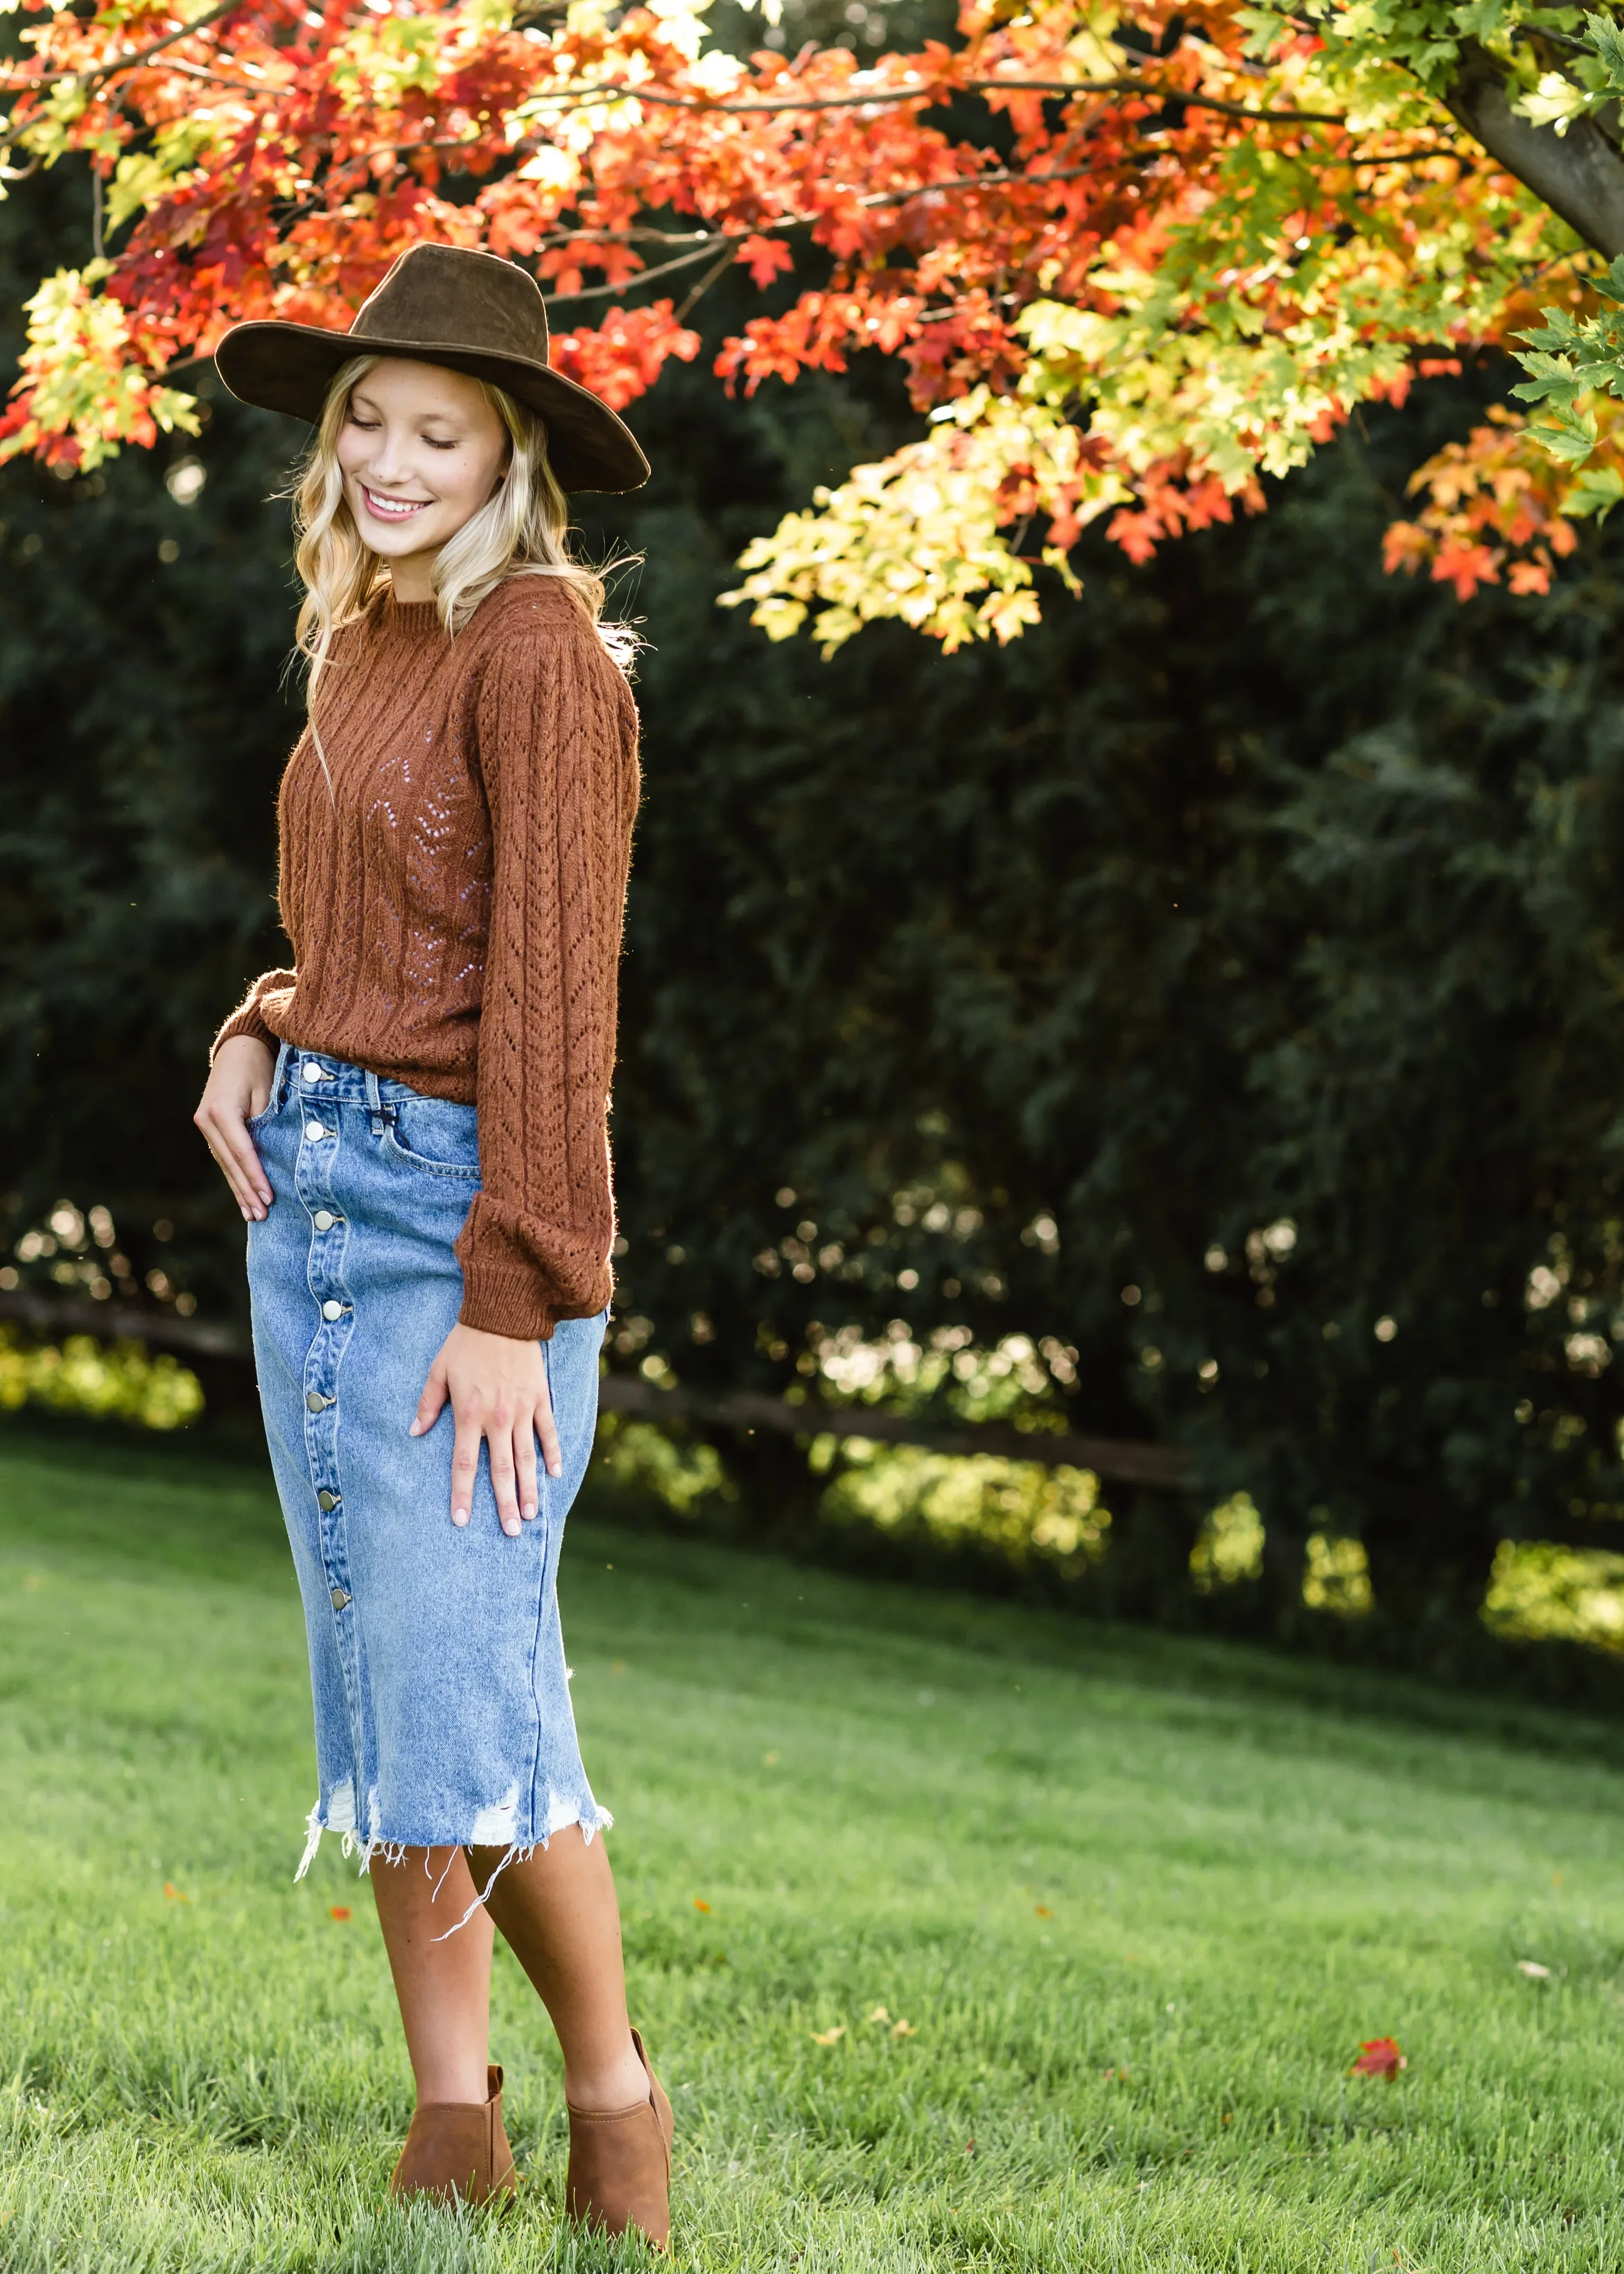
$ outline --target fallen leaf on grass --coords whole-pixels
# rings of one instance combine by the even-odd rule
[[[1049,1919],[1055,1916],[1052,1908],[1044,1904],[1036,1904],[1034,1908],[1034,1915],[1040,1918]]]
[[[1409,2065],[1395,2039],[1389,2036],[1362,2042],[1360,2052],[1348,2073],[1352,2075],[1383,2077],[1391,2082]]]
[[[846,2033],[846,2025],[835,2025],[826,2031],[812,2033],[813,2042],[823,2046],[831,2046],[839,2041]]]
[[[189,1896],[174,1886],[172,1883],[166,1881],[163,1885],[163,1894],[166,1901],[184,1903],[190,1901]]]
[[[894,2038],[903,2038],[918,2034],[917,2028],[905,2018],[898,2020],[891,2025],[890,2034]]]
[[[883,2005],[877,2005],[866,2018],[870,2024],[889,2024],[891,2018],[887,2008]]]
[[[710,1913],[711,1907],[709,1902],[701,1899],[694,1899],[694,1907],[697,1911],[706,1914]]]
[[[1552,1979],[1553,1969],[1539,1962],[1528,1959],[1522,1959],[1516,1962],[1517,1969],[1528,1979],[1540,1981]]]
[[[351,1908],[345,1905],[332,1905],[330,1909],[330,1916],[335,1922],[347,1923],[350,1921],[352,1915]]]

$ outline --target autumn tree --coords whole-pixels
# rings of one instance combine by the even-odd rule
[[[398,250],[428,234],[530,261],[553,296],[559,364],[624,408],[700,344],[688,318],[722,270],[742,267],[762,299],[713,361],[731,388],[842,368],[864,348],[900,359],[921,425],[917,438],[816,495],[750,546],[738,593],[775,636],[813,621],[826,646],[875,616],[897,616],[946,642],[1013,634],[1035,616],[1040,561],[1070,580],[1079,530],[1099,517],[1129,554],[1263,501],[1262,478],[1292,471],[1362,403],[1401,400],[1416,378],[1496,346],[1519,354],[1535,416],[1505,404],[1422,471],[1416,516],[1388,531],[1389,560],[1472,588],[1505,572],[1517,591],[1543,588],[1582,518],[1624,495],[1619,408],[1624,242],[1624,36],[1608,17],[1512,1],[1166,6],[1158,0],[965,0],[955,36],[862,62],[844,46],[786,47],[771,20],[748,57],[722,51],[693,0],[617,9],[532,0],[227,0],[185,15],[169,0],[23,0],[4,135],[11,184],[79,151],[98,184],[89,260],[44,281],[31,305],[31,343],[0,445],[79,467],[192,418],[186,380],[232,320],[268,313],[342,326]]]

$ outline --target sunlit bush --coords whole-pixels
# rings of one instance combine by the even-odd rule
[[[1090,1472],[981,1455],[953,1456],[848,1439],[843,1447],[844,1465],[823,1498],[821,1513],[838,1525],[867,1525],[894,1538],[916,1537],[949,1548],[974,1543],[995,1550],[1015,1567],[1039,1561],[1074,1575],[1099,1559],[1107,1547],[1111,1516],[1100,1503],[1098,1479]],[[814,1449],[832,1465],[832,1440]]]
[[[1207,1518],[1189,1561],[1192,1579],[1198,1593],[1206,1593],[1262,1576],[1266,1527],[1250,1495],[1240,1492],[1213,1509]],[[1317,1531],[1305,1543],[1301,1598],[1307,1608],[1345,1617],[1360,1617],[1372,1610],[1374,1601],[1366,1553],[1361,1542]]]
[[[1199,1593],[1210,1593],[1214,1588],[1259,1577],[1262,1573],[1265,1532],[1261,1518],[1249,1495],[1239,1492],[1210,1510],[1191,1556],[1191,1572]]]
[[[0,1327],[0,1407],[14,1410],[28,1404],[128,1421],[158,1431],[184,1427],[202,1413],[205,1397],[196,1376],[168,1353],[151,1354],[140,1344],[124,1341],[104,1344],[87,1335],[70,1337],[60,1345],[27,1346],[11,1329]]]
[[[1613,1651],[1624,1651],[1624,1555],[1600,1549],[1573,1549],[1544,1541],[1504,1541],[1496,1553],[1483,1617],[1492,1630],[1515,1639],[1570,1640]]]
[[[656,1425],[605,1412],[598,1422],[593,1467],[615,1490],[635,1497],[649,1496],[684,1519],[692,1519],[707,1501],[732,1502],[738,1496],[714,1448],[703,1442],[670,1437]]]
[[[1305,1607],[1344,1617],[1362,1617],[1371,1611],[1374,1603],[1366,1552],[1361,1541],[1316,1532],[1306,1541],[1302,1594]]]

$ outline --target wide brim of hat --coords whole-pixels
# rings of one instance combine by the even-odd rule
[[[332,380],[342,364],[359,355],[397,357],[448,367],[495,384],[537,412],[547,425],[549,463],[564,490],[625,493],[641,486],[650,478],[650,463],[628,426],[598,395],[548,366],[530,360],[424,342],[358,337],[270,319],[241,323],[224,335],[214,352],[215,370],[231,395],[249,404],[285,413],[313,425],[320,422]]]

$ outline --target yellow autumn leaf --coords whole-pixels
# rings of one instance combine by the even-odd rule
[[[918,2034],[916,2027],[905,2018],[900,2018],[892,2025],[890,2033],[893,2038],[902,2038]]]
[[[835,2025],[826,2031],[812,2033],[813,2042],[823,2046],[832,2046],[846,2034],[846,2024]]]

